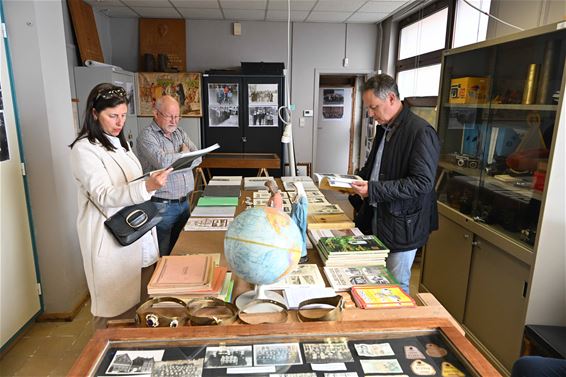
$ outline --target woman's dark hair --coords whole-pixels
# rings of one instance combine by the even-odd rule
[[[104,134],[103,130],[99,122],[93,115],[93,109],[98,113],[108,108],[115,107],[121,104],[128,104],[127,94],[123,88],[107,83],[101,83],[94,87],[91,91],[87,99],[84,122],[80,131],[77,137],[70,146],[72,149],[77,141],[87,138],[93,145],[97,139],[108,151],[114,151],[116,148]],[[123,128],[118,137],[121,144],[126,150],[130,149],[124,134]]]

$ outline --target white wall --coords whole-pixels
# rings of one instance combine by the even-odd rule
[[[566,2],[563,0],[523,0],[519,1],[497,0],[492,0],[490,13],[495,16],[509,23],[524,29],[529,29],[545,25],[562,20],[566,19]],[[488,25],[487,39],[490,39],[518,32],[518,30],[490,18]]]
[[[57,1],[4,1],[9,46],[11,51],[13,79],[23,144],[23,154],[26,161],[32,214],[45,311],[52,313],[65,313],[74,310],[85,296],[86,287],[76,229],[77,191],[70,173],[69,150],[67,146],[74,138],[70,85],[67,64],[67,48],[65,41],[62,3]]]

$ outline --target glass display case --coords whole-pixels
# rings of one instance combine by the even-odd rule
[[[329,322],[280,324],[164,328],[128,328],[99,330],[89,343],[71,370],[69,376],[149,375],[154,376],[222,376],[231,375],[267,377],[288,376],[314,377],[319,376],[346,377],[380,373],[394,374],[399,373],[409,376],[425,375],[500,376],[497,372],[449,321],[431,318],[416,319],[400,319],[396,321]]]
[[[566,30],[558,28],[552,31],[481,48],[462,48],[445,52],[443,59],[442,82],[439,110],[438,132],[442,143],[438,185],[439,201],[480,223],[490,226],[493,230],[530,248],[534,247],[545,186],[545,177],[553,139],[553,133],[557,123],[558,103],[560,99],[566,51]]]

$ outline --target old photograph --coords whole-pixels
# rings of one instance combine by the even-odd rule
[[[344,89],[324,89],[323,92],[323,105],[343,105],[344,103]]]
[[[358,373],[356,372],[336,372],[332,373],[324,373],[324,377],[359,377]]]
[[[207,347],[205,357],[205,368],[216,368],[239,367],[248,367],[252,366],[252,346],[227,346],[225,347]]]
[[[334,343],[309,343],[303,344],[303,349],[305,354],[306,362],[316,364],[350,362],[354,360],[346,342],[336,342]]]
[[[333,120],[342,119],[344,114],[344,107],[342,106],[323,106],[322,111],[324,120],[325,119],[329,119]]]
[[[403,371],[397,359],[369,359],[367,360],[360,360],[361,365],[363,370],[365,374],[394,373],[402,373]]]
[[[362,343],[363,344],[355,344],[355,349],[359,356],[370,357],[391,356],[395,355],[389,343],[370,344],[366,344]]]
[[[278,127],[277,114],[277,106],[249,106],[249,127]]]
[[[150,374],[156,361],[161,361],[165,350],[149,350],[145,351],[123,350],[117,350],[109,366],[106,371],[106,374],[117,375],[148,374]]]
[[[239,106],[214,106],[209,108],[209,127],[239,127]]]
[[[285,373],[281,374],[277,373],[278,374],[269,374],[269,377],[316,377],[316,373]]]
[[[202,377],[203,367],[203,358],[193,360],[183,360],[167,361],[155,362],[151,375],[151,377],[170,377],[174,376],[193,377]]]
[[[5,161],[10,159],[9,147],[8,144],[7,131],[5,123],[4,112],[0,110],[0,161]]]
[[[208,98],[209,106],[237,106],[239,99],[239,85],[234,83],[208,83]]]
[[[248,88],[249,106],[260,105],[278,105],[278,84],[248,84]]]
[[[289,365],[302,364],[300,348],[298,343],[281,343],[279,344],[261,344],[253,346],[254,356],[254,366],[275,365]]]

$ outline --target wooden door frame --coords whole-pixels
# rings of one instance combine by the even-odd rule
[[[317,140],[318,134],[317,129],[317,125],[319,113],[319,107],[320,76],[326,76],[338,75],[341,76],[368,76],[376,72],[372,70],[359,70],[351,69],[353,70],[346,69],[339,71],[335,70],[315,69],[314,98],[313,121],[311,157],[312,165],[312,171],[317,172],[316,160],[317,152]],[[355,123],[355,97],[357,88],[354,84],[353,93],[354,98],[352,102],[352,116],[350,128],[350,139],[349,154],[348,171],[352,168],[353,131]]]

